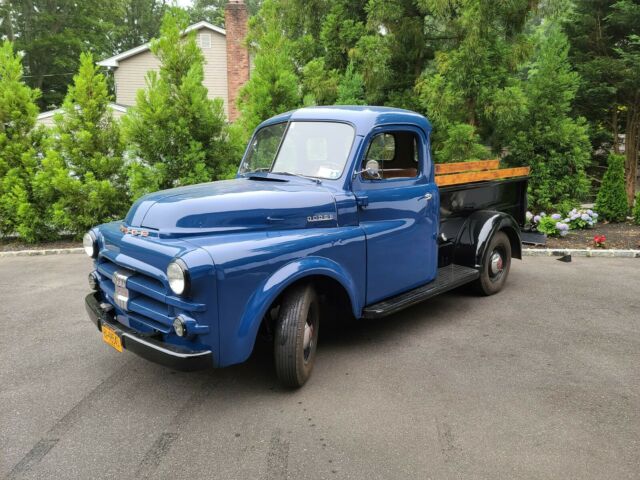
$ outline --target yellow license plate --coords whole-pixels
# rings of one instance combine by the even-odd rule
[[[121,353],[123,351],[122,342],[120,338],[113,329],[103,325],[102,330],[103,338],[104,342],[108,344]]]

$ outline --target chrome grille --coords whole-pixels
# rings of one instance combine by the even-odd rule
[[[127,280],[135,273],[127,269],[120,268],[114,272],[112,276],[112,280],[115,288],[114,297],[114,301],[122,310],[127,311],[128,309],[129,295],[129,291],[127,288]]]
[[[206,310],[206,305],[192,302],[172,294],[165,280],[151,274],[154,268],[146,264],[139,263],[134,259],[126,264],[103,254],[97,259],[97,270],[99,274],[99,284],[106,300],[114,305],[128,318],[144,325],[149,328],[165,333],[172,331],[172,322],[178,312],[202,312]]]

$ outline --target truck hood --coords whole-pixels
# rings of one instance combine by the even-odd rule
[[[255,177],[213,182],[157,192],[143,197],[132,206],[124,220],[128,226],[157,230],[160,236],[176,236],[259,230],[273,230],[327,227],[337,225],[334,196],[326,187],[303,180],[299,183],[293,181],[266,179],[262,177]]]

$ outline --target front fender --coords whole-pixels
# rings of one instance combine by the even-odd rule
[[[259,327],[270,306],[285,289],[297,281],[306,277],[318,275],[329,277],[340,283],[348,294],[354,316],[359,317],[363,306],[359,297],[356,283],[350,274],[339,264],[328,258],[311,256],[295,260],[283,266],[267,278],[255,291],[249,300],[242,316],[237,334],[238,344],[245,351],[239,352],[241,357],[248,357],[253,348]]]
[[[454,262],[461,265],[477,268],[482,267],[482,259],[489,243],[494,234],[499,231],[504,231],[509,238],[512,250],[512,257],[520,259],[522,254],[520,234],[520,228],[512,216],[505,213],[487,210],[481,210],[473,213],[466,220],[457,237],[454,255]]]

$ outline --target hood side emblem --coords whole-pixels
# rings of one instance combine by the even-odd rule
[[[316,214],[318,215],[307,216],[307,221],[311,223],[315,222],[319,222],[330,221],[334,220],[334,215],[332,214]]]
[[[133,236],[138,236],[147,237],[149,234],[149,232],[145,230],[137,229],[120,225],[119,230],[124,234],[130,234]]]

